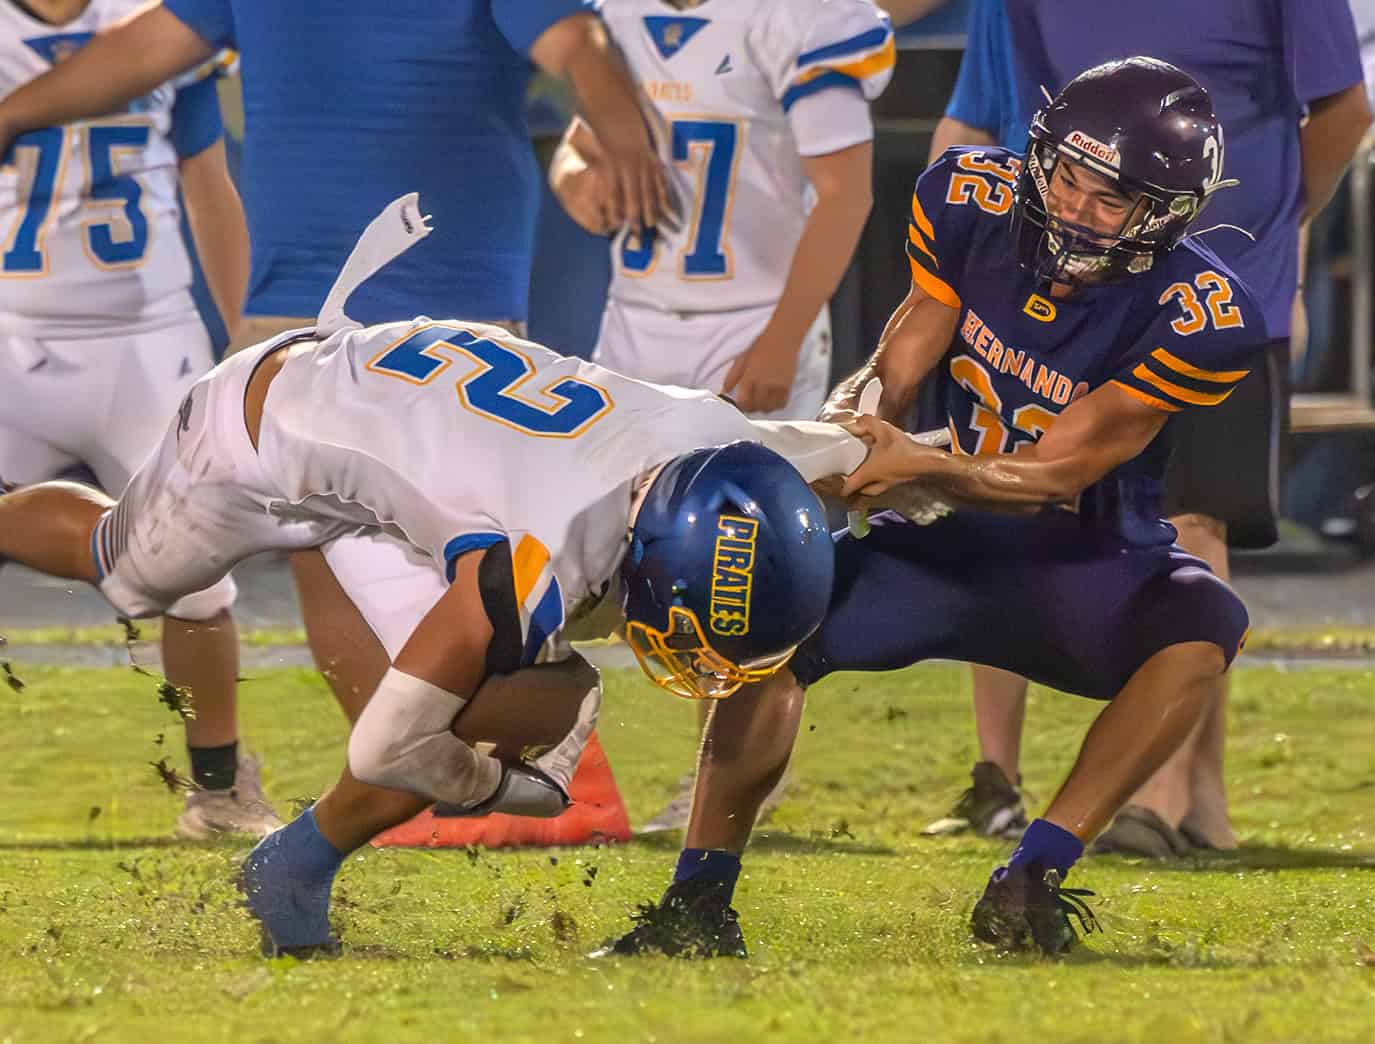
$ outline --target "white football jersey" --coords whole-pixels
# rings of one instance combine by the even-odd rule
[[[114,323],[121,331],[142,332],[184,321],[193,305],[190,295],[191,269],[179,229],[178,156],[170,138],[176,87],[168,83],[132,103],[124,113],[28,132],[10,144],[0,176],[0,333],[77,338],[103,333]],[[0,4],[0,95],[9,94],[82,46],[94,34],[142,6],[141,0],[95,0],[73,21],[54,27],[32,17],[15,4]]]
[[[869,0],[717,0],[679,11],[658,0],[601,0],[597,6],[641,87],[661,115],[660,141],[680,216],[676,228],[660,228],[641,238],[624,229],[614,240],[612,296],[621,302],[677,312],[721,311],[775,305],[779,298],[811,204],[801,157],[829,153],[870,139],[873,131],[862,102],[878,97],[891,76],[895,55],[892,31],[885,15]],[[841,128],[815,117],[816,99],[846,91]]]
[[[391,530],[447,570],[458,555],[505,539],[510,543],[528,663],[540,658],[568,622],[607,593],[625,551],[634,479],[690,449],[761,437],[754,424],[716,395],[636,381],[575,358],[567,358],[490,325],[420,319],[335,333],[313,352],[292,357],[274,380],[263,416],[258,452],[265,474],[285,499],[269,508],[284,524],[332,519]]]

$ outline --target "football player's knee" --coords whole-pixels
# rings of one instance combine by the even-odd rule
[[[1228,589],[1226,596],[1218,599],[1219,604],[1215,616],[1215,630],[1212,640],[1221,652],[1222,662],[1220,673],[1229,669],[1233,661],[1243,648],[1250,629],[1249,615],[1242,600]]]
[[[225,576],[215,584],[201,591],[180,598],[165,610],[165,615],[193,622],[204,622],[231,608],[237,597],[237,587],[231,576]]]
[[[370,785],[408,791],[433,799],[460,805],[470,805],[489,797],[501,779],[501,765],[488,755],[480,754],[450,731],[451,724],[466,701],[430,683],[392,668],[387,672],[354,727],[348,745],[348,767],[356,779]]]

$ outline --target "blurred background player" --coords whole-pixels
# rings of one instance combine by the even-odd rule
[[[177,79],[148,84],[146,93],[98,119],[33,128],[7,145],[0,175],[0,220],[4,225],[0,280],[0,474],[12,486],[44,481],[82,464],[116,497],[161,436],[187,390],[215,362],[210,333],[191,296],[192,266],[181,233],[181,198],[215,306],[228,328],[238,321],[248,274],[248,242],[242,207],[227,171],[213,68],[205,65]],[[281,824],[262,795],[256,762],[239,751],[235,685],[238,666],[237,633],[228,609],[234,594],[232,580],[173,605],[163,624],[164,669],[171,682],[191,689],[196,716],[185,724],[193,778],[200,789],[191,792],[176,827],[179,836],[201,839],[223,831],[261,835]],[[138,9],[135,0],[30,0],[0,6],[0,93],[7,94],[80,50],[93,35]]]
[[[894,64],[894,40],[886,15],[869,0],[759,0],[724,7],[695,0],[600,0],[596,5],[654,111],[675,205],[674,220],[641,231],[617,222],[599,135],[575,120],[550,168],[551,185],[571,215],[589,232],[612,234],[612,281],[594,358],[600,364],[644,380],[721,392],[755,417],[812,418],[830,388],[831,339],[828,303],[853,255],[872,203],[873,128],[868,105],[887,86]],[[689,774],[668,806],[640,829],[650,831],[685,826],[693,785]]]
[[[1170,425],[1176,450],[1166,476],[1166,505],[1182,546],[1228,578],[1228,547],[1264,547],[1276,541],[1281,447],[1287,428],[1290,323],[1298,280],[1298,228],[1326,204],[1370,121],[1352,16],[1346,0],[1300,3],[1295,0],[1225,0],[1200,7],[1177,0],[1162,5],[1029,0],[971,18],[970,56],[1008,45],[1020,109],[1030,112],[1040,105],[1042,87],[1054,93],[1086,67],[1142,50],[1187,70],[1209,91],[1227,138],[1228,176],[1240,179],[1243,190],[1222,195],[1208,213],[1208,243],[1261,303],[1271,342],[1266,360],[1220,409],[1190,411]],[[1169,858],[1198,847],[1235,848],[1223,773],[1227,679],[1217,680],[1210,710],[1196,733],[1132,801],[1099,843],[1102,848]],[[1012,675],[976,667],[974,689],[981,762],[974,769],[974,785],[936,830],[971,822],[983,833],[1015,834],[1021,803],[1016,788],[1027,683]],[[1006,98],[991,80],[986,120],[1006,119]]]
[[[610,52],[602,23],[577,0],[402,0],[382,6],[358,0],[331,3],[327,18],[311,5],[250,3],[244,0],[166,0],[96,38],[76,59],[0,104],[0,142],[35,126],[105,111],[206,60],[218,46],[235,46],[241,58],[245,135],[240,177],[253,246],[246,315],[233,348],[297,327],[310,327],[360,231],[391,199],[418,189],[432,209],[435,233],[360,289],[348,305],[362,322],[461,311],[464,318],[523,328],[540,183],[524,120],[525,91],[534,65],[568,82],[604,150],[611,216],[638,229],[656,222],[664,199],[663,174],[624,65]],[[291,555],[311,651],[350,719],[357,714],[389,663],[385,650],[339,587],[317,550]],[[394,577],[408,571],[403,550],[390,540],[341,537],[334,553],[375,576],[367,590],[378,599],[422,596]],[[365,41],[367,76],[359,77],[360,47]]]

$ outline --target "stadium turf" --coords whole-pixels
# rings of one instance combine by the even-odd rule
[[[1095,858],[1077,867],[1069,883],[1094,889],[1104,931],[1066,961],[998,957],[966,939],[968,911],[1003,849],[986,841],[918,837],[966,783],[974,752],[965,672],[941,665],[883,677],[840,676],[817,688],[808,711],[790,794],[748,856],[737,899],[753,954],[747,962],[591,961],[583,954],[627,925],[632,906],[659,894],[674,859],[675,837],[605,849],[509,852],[364,852],[342,872],[335,913],[348,947],[343,960],[304,964],[255,958],[256,934],[229,882],[244,845],[178,845],[167,838],[178,805],[150,764],[163,758],[185,771],[180,730],[146,679],[120,669],[54,669],[15,664],[27,687],[0,695],[0,1042],[115,1041],[568,1041],[1153,1041],[1372,1040],[1375,1023],[1375,675],[1361,669],[1237,671],[1229,768],[1243,851],[1167,865]],[[306,670],[259,674],[243,684],[245,731],[264,760],[267,789],[283,812],[318,793],[340,766],[344,728],[321,683]],[[668,795],[692,754],[692,709],[620,671],[609,676],[602,735],[635,822],[648,817]],[[1027,787],[1042,804],[1067,766],[1096,705],[1035,690],[1029,710]]]

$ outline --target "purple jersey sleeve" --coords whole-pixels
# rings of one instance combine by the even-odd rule
[[[515,51],[522,55],[526,55],[539,37],[551,26],[565,18],[581,12],[591,13],[591,9],[581,0],[491,0],[492,13],[497,26]]]
[[[229,0],[163,0],[164,7],[214,47],[235,47],[235,38],[232,6]]]
[[[1192,406],[1216,406],[1227,399],[1240,381],[1248,376],[1252,362],[1266,342],[1267,334],[1262,314],[1246,291],[1226,269],[1202,266],[1191,276],[1169,284],[1158,297],[1159,314],[1129,351],[1111,382],[1143,403],[1166,412],[1177,412]]]
[[[906,249],[910,262],[913,282],[928,295],[953,308],[960,308],[962,271],[974,223],[981,214],[1005,215],[1012,205],[1013,187],[1019,168],[1019,158],[1005,149],[950,148],[919,177],[912,200]]]
[[[1305,105],[1363,82],[1359,44],[1349,0],[1283,0],[1283,15],[1287,48],[1296,97]]]

